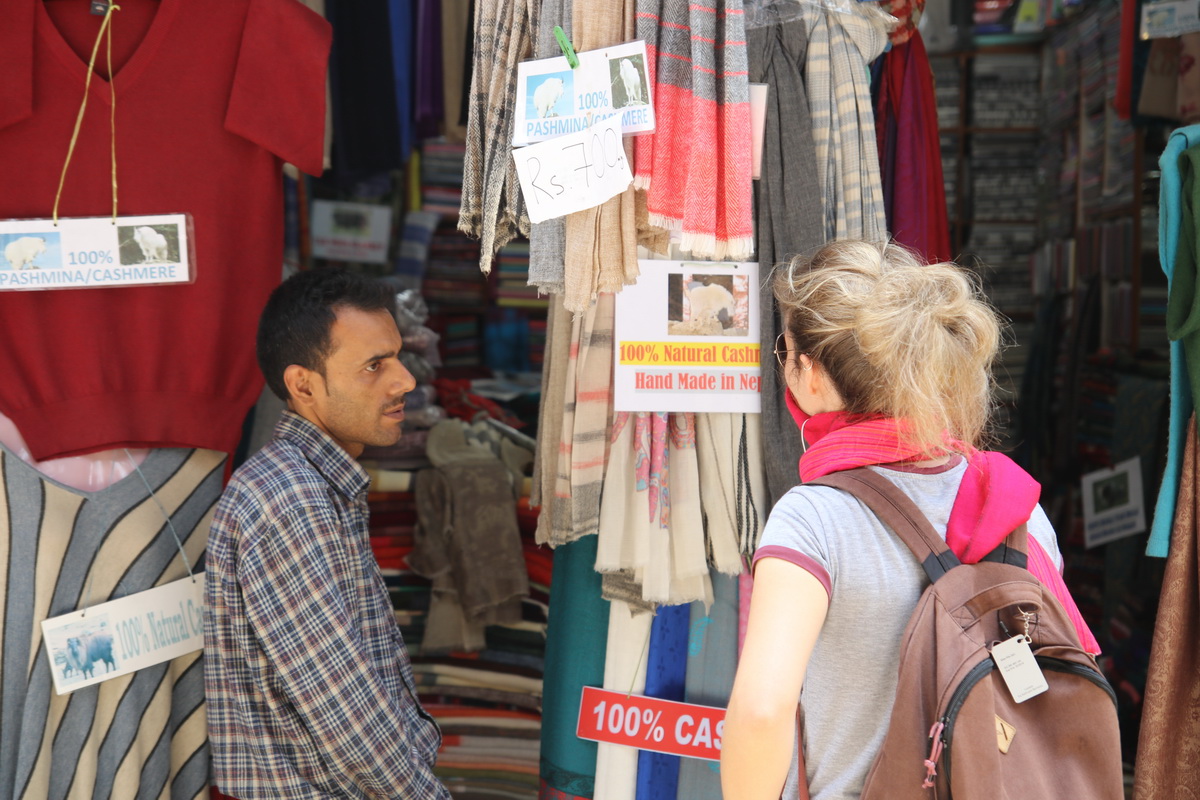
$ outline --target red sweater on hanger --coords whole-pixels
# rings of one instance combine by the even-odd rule
[[[190,212],[194,219],[196,282],[180,286],[0,292],[0,411],[13,420],[37,460],[122,446],[187,446],[232,451],[239,440],[243,419],[262,388],[254,353],[257,318],[271,289],[281,281],[283,241],[281,162],[288,161],[313,175],[322,172],[326,66],[331,37],[329,23],[294,0],[126,0],[112,21],[116,101],[116,145],[121,215]],[[88,57],[103,17],[89,14],[89,3],[58,0],[10,0],[0,32],[0,218],[48,217],[84,89]],[[110,93],[102,45],[82,127],[60,202],[59,216],[97,216],[111,214]]]

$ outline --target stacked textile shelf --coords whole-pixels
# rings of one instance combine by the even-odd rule
[[[500,248],[496,258],[496,268],[498,272],[498,281],[495,293],[497,306],[505,307],[530,308],[545,310],[548,306],[548,296],[539,295],[536,287],[528,285],[529,261],[529,241],[515,240]]]
[[[530,583],[530,595],[523,600],[521,619],[511,624],[487,626],[484,649],[474,653],[421,654],[428,625],[432,582],[414,573],[407,562],[415,547],[417,516],[415,495],[408,491],[374,491],[369,492],[371,545],[395,609],[395,616],[411,656],[418,698],[442,728],[443,741],[435,771],[456,797],[513,800],[537,797],[544,655],[552,555],[533,543],[532,533],[536,520],[524,498],[518,504],[524,556]]]
[[[452,222],[444,222],[434,230],[429,246],[429,254],[422,285],[422,293],[432,309],[446,307],[482,309],[489,304],[490,294],[487,278],[479,270],[479,244],[458,231]]]
[[[546,340],[547,324],[545,318],[541,319],[530,319],[529,324],[529,334],[530,364],[532,369],[538,370],[542,368],[546,346]]]
[[[453,221],[445,219],[432,234],[422,290],[432,315],[428,323],[441,337],[439,348],[444,366],[448,368],[479,367],[483,362],[481,356],[481,324],[491,302],[491,293],[488,279],[479,270],[479,244],[457,230]]]
[[[506,625],[492,625],[485,628],[485,647],[477,653],[453,653],[443,656],[418,656],[413,660],[419,698],[442,728],[444,738],[436,772],[456,797],[505,800],[537,797],[541,726],[542,688],[552,555],[532,542],[536,516],[530,512],[526,497],[518,501],[518,519],[522,532],[522,544],[530,585],[529,596],[523,600],[521,621]]]
[[[974,127],[997,128],[1013,128],[1032,127],[1038,123],[1040,57],[1034,53],[1014,53],[1010,54],[982,54],[976,57],[974,64],[971,122]]]
[[[1101,347],[1126,347],[1132,343],[1134,302],[1130,287],[1134,257],[1133,246],[1133,220],[1119,219],[1104,224],[1079,229],[1076,236],[1078,253],[1078,276],[1081,280],[1098,279],[1102,281],[1099,329]]]
[[[1037,214],[1038,180],[1036,165],[1030,158],[1030,153],[1037,151],[1037,134],[989,135],[975,136],[971,158],[974,218],[981,221],[1034,221]]]
[[[444,217],[457,219],[461,202],[461,192],[465,146],[440,140],[426,140],[421,149],[422,160],[420,169],[422,210],[438,212]]]
[[[1036,246],[1036,226],[1032,224],[978,224],[973,227],[967,250],[979,261],[978,268],[989,298],[1000,310],[1010,314],[1025,313],[1032,309],[1033,297],[1030,275],[1030,257]]]
[[[376,491],[376,473],[372,472],[372,489],[368,495],[370,514],[369,530],[371,546],[391,599],[397,621],[406,644],[412,654],[424,635],[425,621],[429,609],[430,581],[414,573],[406,562],[413,549],[416,518],[414,495],[408,491]]]
[[[1079,65],[1077,55],[1078,43],[1075,26],[1056,32],[1042,52],[1042,72],[1041,113],[1042,141],[1038,151],[1039,187],[1039,217],[1042,227],[1042,239],[1067,238],[1073,233],[1079,164]]]
[[[952,128],[961,125],[958,114],[960,88],[959,84],[961,68],[957,58],[931,56],[929,60],[934,76],[935,92],[938,123],[939,128]]]
[[[1079,26],[1078,55],[1080,74],[1084,76],[1081,92],[1081,104],[1085,121],[1080,149],[1080,171],[1081,191],[1085,212],[1131,204],[1135,195],[1133,169],[1136,135],[1131,122],[1119,118],[1113,105],[1117,82],[1115,78],[1119,60],[1120,10],[1118,5],[1099,7],[1081,18]]]

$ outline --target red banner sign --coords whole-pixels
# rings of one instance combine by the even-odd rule
[[[725,709],[665,700],[584,686],[576,735],[583,739],[629,746],[650,751],[710,760],[720,760]]]

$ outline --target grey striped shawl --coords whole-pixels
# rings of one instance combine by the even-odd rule
[[[813,4],[802,4],[809,38],[805,76],[812,121],[818,176],[825,215],[826,239],[863,238],[877,242],[886,236],[886,222],[867,64],[881,54],[887,42],[887,28],[881,18],[851,2],[848,12],[831,11]]]

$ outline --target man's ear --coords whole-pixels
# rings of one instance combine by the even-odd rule
[[[292,364],[285,369],[283,376],[291,401],[301,406],[311,405],[316,389],[316,373],[300,365]]]

